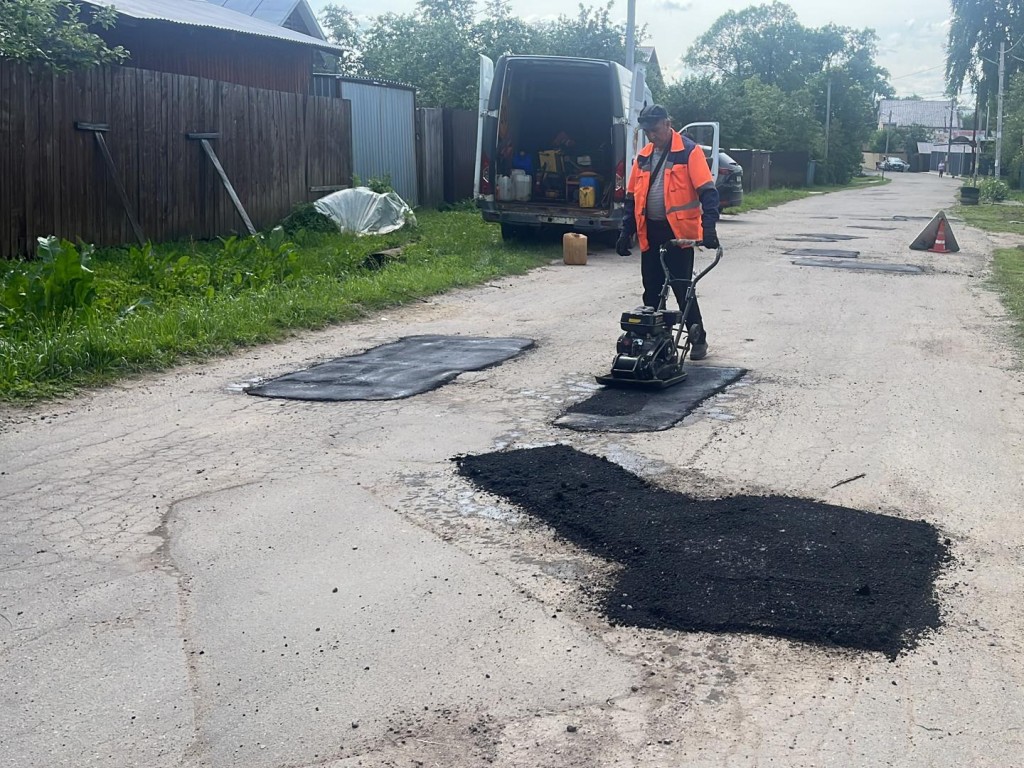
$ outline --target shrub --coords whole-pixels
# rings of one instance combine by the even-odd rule
[[[302,203],[295,206],[289,214],[280,224],[288,235],[294,235],[301,231],[309,232],[336,233],[339,229],[330,219],[319,212],[312,203]]]
[[[92,246],[84,244],[77,248],[70,242],[53,237],[38,239],[37,258],[33,260],[12,262],[0,281],[0,327],[72,313],[77,313],[91,306],[96,299],[95,276],[88,264],[94,250]]]
[[[1004,182],[994,178],[987,178],[982,180],[979,186],[980,190],[979,195],[981,201],[988,203],[995,203],[1006,199],[1009,195],[1009,186]]]

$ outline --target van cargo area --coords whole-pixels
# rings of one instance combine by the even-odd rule
[[[554,226],[587,231],[614,231],[619,227],[625,190],[629,85],[630,73],[614,62],[556,57],[510,56],[499,59],[488,96],[488,115],[481,132],[481,160],[484,171],[477,199],[485,220],[502,222],[502,233],[508,235],[527,228]]]

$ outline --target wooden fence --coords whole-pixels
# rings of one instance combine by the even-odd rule
[[[477,133],[477,116],[473,111],[444,108],[418,108],[416,112],[417,156],[420,204],[426,206],[439,206],[442,202],[455,203],[473,197]]]
[[[351,111],[349,101],[252,88],[197,78],[121,67],[101,68],[60,76],[33,73],[18,64],[0,62],[0,259],[31,253],[37,237],[51,235],[103,245],[125,244],[137,239],[125,207],[131,210],[146,240],[204,239],[247,230],[201,140],[189,139],[189,134],[215,135],[208,142],[253,224],[261,229],[277,223],[296,203],[317,198],[331,189],[351,185],[352,168]],[[106,126],[99,136],[88,127]],[[101,142],[109,149],[109,161],[104,157]]]

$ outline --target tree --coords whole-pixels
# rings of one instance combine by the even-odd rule
[[[474,36],[482,53],[493,60],[505,54],[520,54],[538,51],[540,34],[537,29],[518,18],[512,16],[508,0],[487,0],[484,7],[483,20],[476,25]]]
[[[603,6],[589,7],[579,3],[577,16],[571,17],[562,14],[553,22],[540,24],[541,39],[540,48],[534,53],[602,59],[620,62],[625,61],[625,26],[611,23],[612,0]],[[642,38],[642,30],[636,37]]]
[[[934,136],[933,130],[919,125],[911,125],[877,130],[873,133],[869,142],[870,151],[878,153],[884,153],[888,147],[888,152],[905,152],[908,156],[917,154],[917,145],[921,142],[931,142]]]
[[[468,30],[459,26],[462,22],[458,16],[445,17],[432,11],[429,19],[418,13],[401,15],[389,13],[378,16],[362,36],[363,46],[361,56],[363,69],[368,75],[407,83],[417,88],[418,102],[421,106],[471,108],[475,105],[478,76],[477,48]]]
[[[330,69],[333,73],[354,75],[360,73],[360,49],[361,45],[359,27],[354,15],[346,7],[332,3],[324,7],[320,16],[320,21],[326,31],[328,41],[344,49],[342,53],[332,57],[333,65]]]
[[[1008,49],[1024,36],[1024,19],[1020,0],[950,0],[951,13],[945,73],[950,93],[958,93],[967,81],[972,84],[981,102],[986,103],[998,90],[998,64],[1000,43],[1005,43]],[[1022,62],[1014,56],[1005,56],[1007,80],[1022,68]]]
[[[796,15],[790,6],[777,1],[767,5],[752,6],[739,11],[729,11],[718,18],[707,32],[700,36],[687,52],[684,60],[699,71],[720,79],[745,80],[752,76],[760,78],[767,85],[778,85],[787,90],[801,86],[808,72],[807,58],[816,59],[814,48],[806,29],[798,22]]]
[[[60,72],[119,62],[127,58],[128,52],[120,46],[112,48],[90,28],[110,29],[116,22],[116,13],[113,8],[104,7],[93,10],[89,21],[81,20],[81,4],[67,0],[3,0],[0,4],[0,57],[43,66],[54,71]]]

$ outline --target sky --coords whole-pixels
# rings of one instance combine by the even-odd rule
[[[891,82],[898,96],[916,95],[933,99],[944,98],[944,44],[948,33],[949,3],[945,0],[788,0],[801,22],[806,27],[819,27],[831,22],[843,26],[875,29],[879,37],[878,63],[889,71]],[[724,13],[762,3],[724,0],[703,3],[692,0],[636,0],[637,27],[646,24],[648,31],[647,43],[655,46],[666,79],[673,79],[685,73],[679,60],[693,42]],[[510,0],[513,14],[530,21],[556,17],[560,14],[575,15],[578,1],[552,3],[547,0]],[[408,13],[414,9],[416,0],[334,0],[363,20],[385,12]],[[612,11],[624,24],[627,13],[627,0],[615,0]],[[311,0],[315,12],[332,0]],[[586,0],[584,5],[600,5],[602,0]]]

